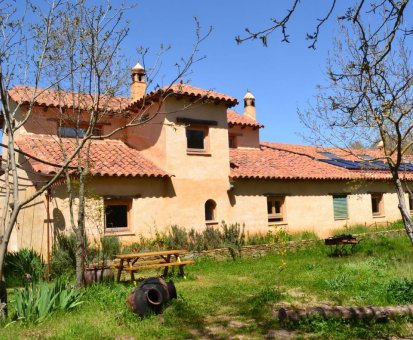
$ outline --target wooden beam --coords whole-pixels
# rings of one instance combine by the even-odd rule
[[[183,117],[177,117],[176,122],[181,124],[194,125],[200,125],[213,126],[217,126],[218,124],[218,122],[213,120],[205,120],[195,119]]]

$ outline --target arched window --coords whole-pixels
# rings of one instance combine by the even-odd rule
[[[214,200],[210,199],[205,202],[205,220],[208,221],[214,221],[216,218],[216,203]]]

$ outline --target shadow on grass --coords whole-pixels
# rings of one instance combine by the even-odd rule
[[[207,328],[203,315],[188,302],[183,295],[178,293],[178,299],[170,301],[167,308],[164,311],[164,319],[166,325],[172,327],[179,328],[188,332],[191,337],[197,338],[201,336],[207,337],[211,336],[210,332]]]

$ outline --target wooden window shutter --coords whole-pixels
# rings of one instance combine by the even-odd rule
[[[348,216],[347,197],[346,195],[334,195],[333,198],[334,214],[334,218],[337,219],[346,219]]]

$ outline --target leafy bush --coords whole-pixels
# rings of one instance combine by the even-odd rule
[[[23,285],[27,280],[32,280],[37,281],[42,278],[44,272],[45,264],[40,254],[33,250],[24,248],[16,252],[8,252],[5,257],[4,270],[7,286]]]
[[[104,236],[101,240],[103,257],[106,259],[112,259],[115,255],[120,253],[120,248],[121,248],[119,240],[119,238],[115,236]]]
[[[188,247],[188,234],[186,230],[176,225],[172,225],[170,230],[167,236],[166,241],[166,245],[168,249],[187,249]]]
[[[204,228],[203,235],[204,241],[206,249],[215,249],[223,247],[223,241],[221,233],[219,229],[215,228],[212,226],[207,226],[205,230]]]
[[[50,284],[43,282],[37,284],[33,283],[24,287],[24,289],[18,290],[16,289],[14,293],[14,307],[15,311],[14,320],[19,321],[38,323],[42,322],[54,312],[59,310],[64,311],[68,311],[78,306],[84,302],[80,300],[83,294],[79,291],[68,287],[62,279],[58,279]]]
[[[390,303],[399,304],[406,304],[413,303],[413,280],[405,278],[397,278],[392,280],[387,284],[386,288],[387,298]]]
[[[188,249],[192,251],[200,251],[208,249],[206,243],[205,244],[205,239],[203,234],[196,231],[192,228],[188,233]]]
[[[58,233],[56,238],[56,242],[53,246],[51,257],[51,266],[52,276],[56,277],[64,275],[70,275],[74,273],[76,266],[76,238],[74,234],[67,235],[62,233]]]
[[[241,226],[237,223],[228,225],[224,222],[222,222],[221,227],[223,231],[222,235],[222,239],[225,246],[228,247],[231,257],[235,260],[237,256],[241,256],[241,251],[242,247],[245,243],[245,234],[244,232],[245,226],[244,224],[241,231]]]

